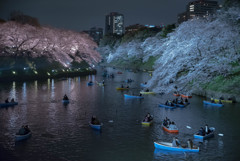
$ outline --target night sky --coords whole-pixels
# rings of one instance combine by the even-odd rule
[[[117,0],[119,1],[113,0],[37,0],[0,0],[0,18],[7,20],[9,16],[12,11],[20,11],[25,14],[34,17],[38,18],[39,22],[43,25],[49,25],[55,27],[61,28],[70,29],[77,31],[87,30],[95,26],[104,28],[105,19],[105,15],[111,12],[118,12],[124,14],[125,18],[125,26],[126,26],[138,23],[141,24],[147,24],[156,25],[165,24],[163,25],[171,24],[177,22],[177,14],[185,11],[187,3],[194,0]],[[219,4],[224,0],[218,0]]]

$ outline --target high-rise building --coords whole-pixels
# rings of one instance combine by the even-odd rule
[[[122,35],[124,34],[124,18],[123,14],[122,14],[115,12],[111,12],[110,14],[106,15],[105,26],[105,35],[109,34]]]
[[[207,17],[212,14],[215,13],[216,10],[220,8],[217,1],[209,1],[203,0],[199,0],[197,1],[189,2],[186,8],[186,12],[178,14],[178,23],[181,23],[190,19],[202,17]]]

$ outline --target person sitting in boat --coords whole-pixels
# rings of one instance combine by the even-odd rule
[[[167,122],[166,128],[167,126],[168,128],[171,122],[170,119],[167,119],[166,123]]]
[[[215,103],[215,100],[213,99],[212,98],[211,103]]]
[[[188,139],[187,144],[188,148],[191,149],[193,148],[193,143],[191,139]]]
[[[180,103],[177,103],[183,105],[184,104],[182,100],[178,102]]]
[[[139,95],[140,96],[142,96],[141,92]]]
[[[69,100],[66,94],[65,94],[63,98],[63,100]]]
[[[25,135],[26,134],[26,130],[24,124],[19,130],[17,134],[20,135]]]
[[[180,142],[177,137],[175,137],[173,138],[172,147],[179,147],[181,145]]]
[[[8,97],[5,101],[5,103],[9,103]]]
[[[11,101],[13,104],[15,102],[14,98],[12,98]]]
[[[219,104],[222,104],[221,98],[219,101]]]
[[[205,128],[205,134],[207,134],[211,133],[211,131],[206,123]]]
[[[203,136],[205,136],[205,132],[203,128],[204,127],[201,127],[198,132],[198,135]]]
[[[121,88],[124,88],[123,84],[122,83]]]
[[[125,87],[128,88],[129,88],[129,86]]]
[[[26,134],[30,132],[30,130],[28,126],[27,124],[25,127],[24,125],[25,133]]]
[[[153,119],[151,115],[150,114],[149,112],[145,117],[145,122],[149,122]]]
[[[171,101],[174,103],[176,103],[176,100],[174,99]]]
[[[144,82],[145,86],[147,83],[148,82]]]
[[[188,103],[188,99],[186,97],[185,102],[186,103]]]
[[[149,92],[149,89],[147,87],[146,92]]]
[[[222,96],[218,99],[223,100],[224,100],[224,97]]]
[[[165,103],[165,105],[168,105],[168,99]]]
[[[91,124],[98,125],[100,125],[100,123],[98,119],[97,120],[96,116],[92,116],[91,120]]]
[[[167,120],[165,118],[163,121],[163,126],[167,126]]]
[[[174,122],[170,122],[169,127],[169,129],[173,130],[177,129],[177,128]]]

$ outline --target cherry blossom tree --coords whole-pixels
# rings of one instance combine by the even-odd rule
[[[232,66],[234,62],[240,64],[240,29],[239,25],[240,15],[240,8],[234,7],[227,10],[220,10],[213,16],[206,19],[196,19],[190,20],[179,25],[172,33],[168,34],[166,38],[161,37],[161,32],[154,37],[150,37],[143,41],[134,40],[130,42],[119,45],[117,45],[112,49],[106,46],[98,50],[104,53],[109,63],[118,59],[126,60],[130,58],[142,58],[143,62],[147,61],[151,55],[158,58],[155,63],[153,76],[148,83],[148,87],[153,89],[154,91],[159,92],[163,91],[168,93],[174,90],[174,86],[178,86],[180,90],[185,90],[190,91],[192,86],[196,88],[202,88],[202,85],[211,81],[218,76],[226,77],[231,74],[240,66]]]
[[[58,62],[67,67],[74,61],[79,62],[85,61],[90,64],[93,64],[99,62],[101,58],[99,53],[96,51],[97,45],[88,35],[84,33],[80,33],[67,30],[59,29],[43,26],[33,26],[26,24],[22,24],[12,21],[8,21],[0,24],[0,31],[1,29],[0,38],[0,43],[1,51],[0,56],[17,57],[29,57],[33,58],[42,57],[46,57],[50,61],[54,61]]]

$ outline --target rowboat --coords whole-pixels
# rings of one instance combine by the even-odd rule
[[[126,88],[116,87],[116,90],[129,90],[129,88]]]
[[[203,140],[213,137],[214,137],[214,133],[215,129],[214,127],[210,127],[209,130],[212,131],[208,134],[203,136],[202,135],[198,135],[198,132],[194,134],[194,138],[196,139]]]
[[[92,86],[94,84],[92,82],[88,82],[87,84],[88,86]]]
[[[186,98],[192,98],[192,96],[181,94],[181,97]]]
[[[89,126],[94,129],[97,130],[101,130],[101,128],[103,125],[103,123],[99,124],[100,125],[91,124],[91,122],[89,122]]]
[[[168,128],[162,124],[162,126],[163,130],[164,130],[170,133],[178,133],[179,131],[177,127],[173,129],[169,128]]]
[[[127,98],[135,98],[142,99],[145,98],[141,96],[131,95],[124,94],[124,97]]]
[[[159,104],[159,107],[163,107],[172,109],[177,107],[175,106],[170,106],[163,104]]]
[[[221,102],[226,103],[233,103],[233,100],[221,100]],[[218,103],[220,99],[214,99],[212,98],[210,99],[215,101],[214,102]]]
[[[140,91],[141,94],[155,94],[155,92],[148,92]]]
[[[69,100],[62,100],[62,103],[69,103]]]
[[[152,120],[148,122],[144,121],[140,122],[142,123],[142,125],[150,126],[153,122],[153,120]]]
[[[0,103],[0,107],[7,107],[11,106],[18,105],[18,102],[10,102],[8,103]]]
[[[174,106],[183,108],[184,107],[185,107],[191,103],[178,104],[174,104],[173,102]]]
[[[217,103],[212,103],[208,101],[203,101],[204,104],[214,106],[221,107],[225,105]]]
[[[154,142],[154,144],[155,148],[160,149],[174,151],[190,152],[199,152],[199,147],[193,147],[191,150],[191,148],[175,147],[172,146],[172,143],[166,142]]]
[[[19,141],[27,139],[32,135],[31,131],[26,134],[22,135],[16,134],[15,137],[15,141]]]

